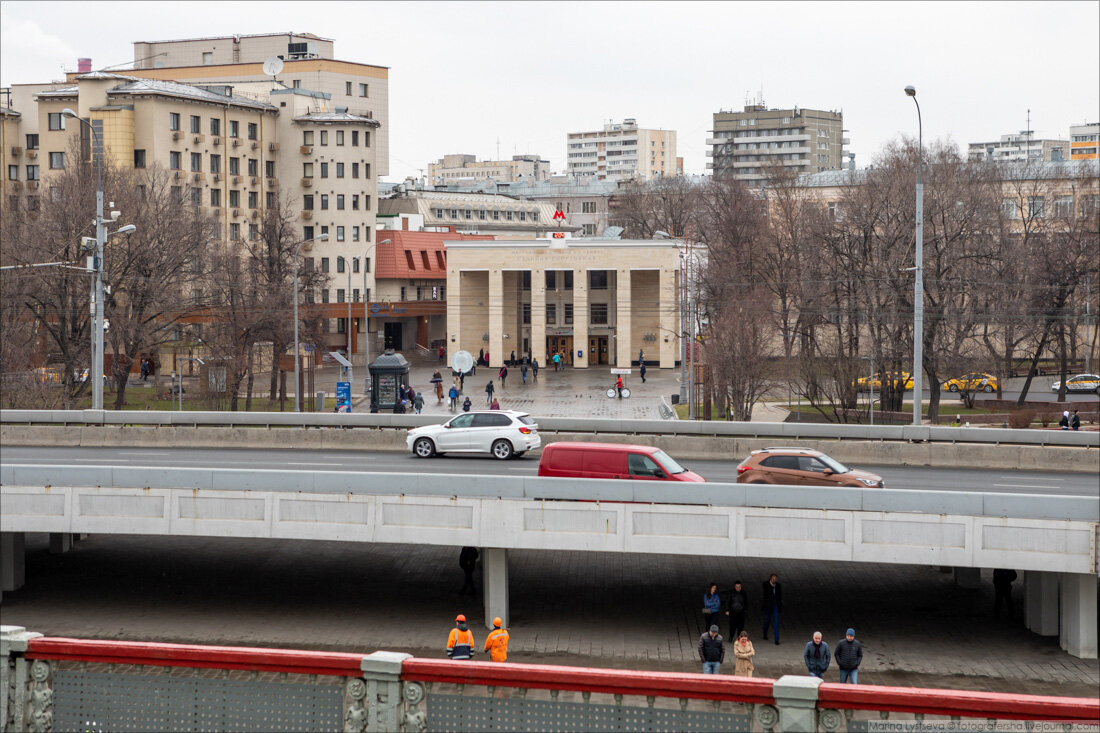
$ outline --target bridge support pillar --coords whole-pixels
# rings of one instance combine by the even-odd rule
[[[1059,577],[1057,573],[1050,572],[1026,571],[1024,579],[1024,608],[1025,624],[1028,629],[1041,636],[1054,636],[1059,634]]]
[[[962,588],[973,589],[979,588],[981,584],[981,572],[980,568],[963,567],[954,567],[954,579],[956,584]]]
[[[16,590],[22,587],[25,582],[25,549],[24,544],[25,536],[24,532],[2,532],[0,536],[0,592]]]
[[[757,719],[762,723],[762,727],[773,727],[786,733],[813,733],[818,730],[817,710],[818,688],[823,680],[810,676],[784,675],[773,684],[773,693],[779,716],[778,725],[767,726],[768,718],[766,706],[760,712],[765,720]]]
[[[508,584],[507,550],[500,548],[482,548],[481,557],[483,576],[482,580],[485,622],[486,628],[493,628],[492,618],[499,616],[502,620],[504,627],[509,627],[509,607]]]
[[[70,551],[72,547],[73,534],[69,533],[49,533],[49,546],[51,554],[61,554]]]
[[[1094,574],[1068,573],[1061,573],[1061,582],[1060,647],[1073,656],[1086,659],[1096,659],[1098,655],[1097,616],[1097,578]]]

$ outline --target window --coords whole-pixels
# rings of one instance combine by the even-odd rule
[[[303,210],[314,210],[314,196],[311,194],[303,196]]]
[[[1095,216],[1100,209],[1100,195],[1094,194],[1080,196],[1080,212],[1082,216]]]
[[[191,196],[191,204],[196,207],[201,206],[202,200],[202,192],[201,188],[193,188],[190,190]]]
[[[273,191],[268,191],[265,195],[265,199],[267,208],[276,208],[278,202],[277,201],[276,193]]]
[[[39,134],[26,134],[26,148],[29,150],[35,150],[39,148]]]
[[[169,113],[169,129],[172,131],[180,131],[180,113]],[[51,129],[55,129],[52,126],[52,114],[51,116]]]
[[[258,192],[254,191],[248,191],[248,208],[253,209],[258,208]]]
[[[202,155],[199,153],[190,153],[190,170],[194,172],[198,172],[202,171],[201,166]]]
[[[240,194],[240,190],[233,189],[229,191],[229,206],[233,208],[239,208],[240,205],[239,200]]]
[[[210,134],[213,136],[220,136],[220,124],[221,120],[218,118],[210,118]]]
[[[170,169],[175,170],[181,170],[181,153],[177,151],[170,151],[169,155],[170,161]]]
[[[344,142],[345,134],[343,130],[337,130],[335,134],[336,142],[336,146],[343,146]]]
[[[589,290],[606,290],[608,287],[608,276],[606,270],[591,270],[589,273]]]
[[[247,171],[249,176],[254,176],[258,175],[258,159],[249,158],[247,162]]]
[[[13,181],[18,181],[19,169],[18,165],[8,165],[8,180]]]
[[[371,197],[368,195],[364,195],[364,208],[369,210],[371,207]]]
[[[451,219],[457,219],[458,217],[458,210],[456,209],[450,209],[449,214]]]
[[[359,178],[359,162],[352,162],[352,178]]]
[[[464,211],[464,217],[467,221],[468,220],[472,218],[472,211],[468,209],[467,209],[465,210]]]
[[[1055,197],[1054,204],[1054,209],[1053,213],[1055,217],[1067,218],[1072,216],[1073,208],[1073,195],[1063,195]]]
[[[360,291],[357,287],[352,291],[353,293],[352,298],[353,302],[360,302]],[[358,271],[358,261],[354,260],[356,267],[356,271]]]
[[[337,210],[345,210],[345,196],[342,194],[338,194],[336,197],[336,206]]]
[[[320,206],[321,210],[327,210],[329,207],[329,194],[320,194]]]
[[[405,250],[404,252],[406,259],[406,264],[409,270],[416,270],[415,263],[411,250]]]
[[[352,242],[360,242],[360,230],[359,226],[352,226]],[[358,268],[358,262],[356,259],[356,268]],[[358,269],[355,270],[358,272]]]
[[[352,96],[353,90],[353,82],[349,81],[345,81],[345,94],[348,96]]]
[[[341,256],[336,258],[336,273],[345,273],[345,258]]]
[[[229,237],[231,241],[238,241],[240,238],[240,225],[237,223],[231,223],[229,229]]]
[[[512,221],[514,215],[513,211],[509,210],[505,212],[506,214],[506,218],[508,221]]]
[[[573,276],[574,274],[572,270],[568,270],[563,272],[563,277],[564,283],[563,288],[566,290],[573,290]]]
[[[328,174],[329,164],[326,162],[320,162],[320,178],[327,178]]]
[[[546,313],[545,318],[547,324],[554,325],[556,322],[556,304],[546,304]]]
[[[321,273],[329,273],[329,257],[321,257]]]
[[[143,149],[134,149],[134,155],[133,164],[135,168],[146,168],[146,151]]]
[[[596,213],[596,201],[583,201],[582,204],[582,213]]]
[[[359,195],[352,195],[352,210],[359,210]]]
[[[365,162],[364,167],[364,178],[365,178],[369,179],[371,175],[370,170],[370,164]]]
[[[202,65],[211,65],[213,62],[213,52],[202,52]]]
[[[297,89],[301,88],[301,80],[299,79],[295,79],[293,80],[292,81],[292,88]]]
[[[247,128],[247,135],[249,140],[258,140],[258,127],[257,123],[248,123]]]
[[[359,142],[359,132],[354,130],[353,130],[351,134],[351,146],[358,146]]]
[[[594,224],[587,223],[582,225],[583,231],[583,236],[594,236],[596,233],[596,225]]]
[[[605,303],[591,303],[589,308],[590,314],[590,323],[593,325],[606,325],[608,322],[608,305]]]
[[[368,97],[369,87],[368,83],[359,83],[359,97]]]
[[[531,287],[531,270],[525,270],[520,272],[519,285],[519,290],[524,291],[530,291]]]
[[[314,164],[310,162],[308,163],[303,163],[303,177],[309,178],[313,177],[314,173]]]
[[[321,130],[319,134],[320,142],[320,146],[328,146],[328,130]]]
[[[49,167],[52,169],[63,169],[65,166],[65,156],[64,152],[50,152],[49,157]]]
[[[221,189],[215,188],[210,188],[210,206],[215,207],[220,207],[221,203]]]
[[[229,157],[229,175],[239,175],[240,171],[239,164],[239,157]]]
[[[201,133],[201,118],[197,115],[192,115],[189,117],[190,127],[190,132],[196,134]]]
[[[339,243],[345,241],[345,226],[336,226],[336,239]]]
[[[1018,209],[1016,199],[1006,198],[1002,200],[1001,208],[1002,216],[1008,219],[1016,219],[1018,214]]]
[[[1041,196],[1030,196],[1028,199],[1028,216],[1031,217],[1042,218],[1044,215],[1044,210],[1045,198]]]
[[[336,178],[344,178],[345,164],[341,162],[336,162]]]
[[[531,303],[522,303],[522,325],[531,325]]]
[[[478,219],[481,220],[485,220],[486,218],[486,211],[483,209],[478,211]]]
[[[274,178],[276,174],[275,161],[273,160],[266,160],[265,163],[265,176],[269,178]]]
[[[567,303],[563,305],[563,309],[564,325],[570,325],[574,323],[573,303]]]
[[[545,273],[545,289],[549,291],[556,290],[556,271],[552,270],[547,270]]]
[[[210,173],[221,173],[221,156],[217,154],[210,154]]]
[[[326,305],[329,301],[329,291],[327,288],[321,290],[321,302]],[[322,322],[327,325],[327,320]]]
[[[370,131],[363,131],[363,147],[370,147]],[[369,167],[367,175],[369,178]]]
[[[231,120],[229,123],[229,136],[232,138],[239,138],[239,122],[235,120]]]
[[[352,273],[359,273],[360,267],[359,259],[356,257],[351,259],[352,265]]]
[[[315,238],[314,227],[312,226],[303,227],[303,240],[311,240]],[[309,263],[309,267],[312,267],[312,259],[305,260]]]
[[[304,130],[303,133],[303,144],[311,147],[314,143],[314,131],[310,130]]]

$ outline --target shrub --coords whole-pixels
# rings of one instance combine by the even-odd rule
[[[1019,429],[1028,428],[1036,416],[1036,411],[1031,409],[1023,409],[1011,412],[1008,417],[1009,427],[1015,429]]]

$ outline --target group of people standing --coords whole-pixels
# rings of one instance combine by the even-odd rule
[[[720,592],[717,583],[708,583],[703,596],[704,632],[699,640],[698,653],[705,674],[718,674],[725,657],[724,640],[720,633],[719,623],[723,615],[727,617],[735,660],[734,675],[749,677],[753,676],[755,651],[746,628],[746,622],[749,600],[741,581],[737,580],[730,591]],[[762,638],[767,641],[771,630],[776,645],[780,644],[779,617],[783,607],[783,589],[776,573],[772,573],[761,585]],[[837,643],[836,657],[841,682],[857,683],[859,665],[862,660],[862,645],[854,638],[854,630],[849,627],[844,639]],[[822,678],[832,658],[827,643],[823,642],[821,632],[815,632],[812,641],[807,643],[804,652],[804,662],[809,674]]]

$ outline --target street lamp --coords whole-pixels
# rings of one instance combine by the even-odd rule
[[[89,121],[80,117],[71,108],[62,109],[62,116],[74,119],[89,128],[93,141],[92,154],[96,169],[96,236],[93,260],[94,281],[92,287],[92,296],[95,308],[93,318],[91,338],[92,357],[89,378],[92,382],[93,394],[92,409],[103,410],[104,329],[103,256],[106,237],[118,234],[128,234],[136,231],[135,225],[125,225],[109,236],[106,231],[106,221],[103,215],[103,205],[104,197],[102,181],[103,149],[101,136]],[[117,220],[117,212],[114,212],[112,221]]]
[[[294,292],[293,302],[294,335],[295,383],[295,412],[301,412],[300,389],[299,326],[298,309],[299,289],[298,285],[299,279],[299,270],[301,247],[308,243],[316,241],[325,241],[329,238],[327,233],[323,233],[314,238],[304,240],[295,245],[294,264]]]
[[[368,293],[369,253],[379,245],[392,243],[392,239],[384,239],[369,245],[365,251],[363,259],[363,277],[364,327],[365,393],[369,401],[371,393],[371,376],[369,371],[370,357],[369,312]]]
[[[922,425],[922,412],[921,408],[922,392],[923,303],[923,177],[922,124],[919,103],[916,98],[916,88],[910,85],[905,87],[905,93],[912,98],[916,106],[918,117],[918,177],[916,187],[915,273],[914,284],[914,339],[913,362],[913,425]]]

